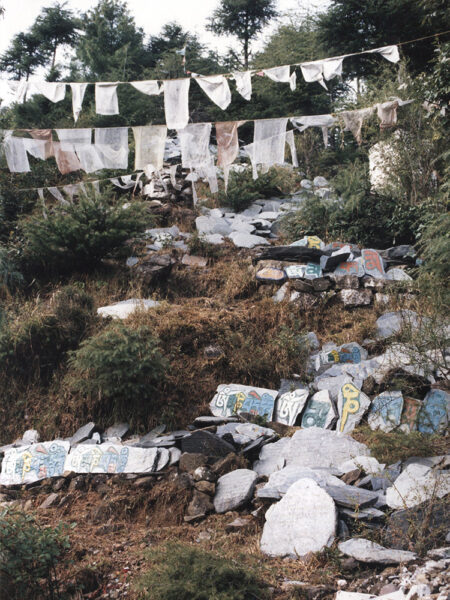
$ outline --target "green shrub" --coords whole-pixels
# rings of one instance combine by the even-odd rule
[[[238,212],[246,209],[256,200],[260,198],[268,198],[282,194],[288,194],[294,191],[299,185],[300,179],[297,171],[283,167],[272,167],[265,173],[258,172],[258,178],[254,180],[250,169],[240,172],[234,171],[230,173],[227,192],[221,192],[219,196],[222,204],[231,207],[233,211]]]
[[[426,205],[413,205],[409,201],[373,193],[370,190],[370,183],[367,164],[357,160],[342,168],[332,183],[339,198],[323,199],[313,196],[307,198],[296,213],[285,217],[282,230],[289,240],[293,241],[307,235],[317,235],[323,239],[337,240],[361,244],[366,247],[384,248],[397,244],[415,243],[418,230],[426,212]]]
[[[14,509],[4,509],[0,514],[0,554],[1,558],[0,577],[1,597],[11,600],[36,600],[43,599],[54,600],[61,598],[58,568],[67,560],[67,553],[70,546],[67,527],[61,523],[54,527],[42,527],[38,524],[33,516]]]
[[[198,234],[198,232],[194,232],[187,242],[189,248],[190,254],[195,255],[203,256],[209,258],[218,258],[222,253],[222,249],[218,245],[212,244],[206,241],[203,236]]]
[[[222,557],[178,543],[171,543],[159,549],[153,550],[149,556],[151,564],[151,570],[142,576],[138,584],[139,597],[143,599],[160,600],[262,600],[269,597],[269,593],[265,585],[258,576],[246,567],[236,565]]]
[[[100,196],[81,196],[79,200],[69,205],[57,205],[46,217],[42,215],[32,217],[23,223],[24,246],[23,260],[29,271],[65,273],[77,270],[88,270],[98,265],[101,260],[118,250],[126,240],[140,233],[150,221],[143,204],[139,202],[133,202],[125,209],[109,191]]]
[[[4,295],[12,292],[22,284],[24,280],[23,276],[18,269],[17,263],[12,257],[10,252],[8,252],[7,248],[0,246],[0,295]]]
[[[50,311],[46,314],[36,314],[26,319],[21,319],[10,324],[6,323],[0,331],[0,369],[3,373],[2,381],[7,384],[8,379],[13,378],[27,382],[37,375],[43,384],[48,383],[55,369],[64,362],[68,351],[76,348],[85,334],[88,327],[93,323],[95,318],[94,305],[92,297],[72,286],[66,286],[56,293],[51,302]]]
[[[73,390],[102,403],[106,401],[113,410],[116,416],[130,416],[131,408],[154,401],[156,385],[164,376],[167,364],[159,349],[159,341],[148,326],[141,325],[133,329],[121,323],[112,323],[106,329],[82,342],[79,349],[72,353],[69,362],[71,370],[68,375],[68,383]]]

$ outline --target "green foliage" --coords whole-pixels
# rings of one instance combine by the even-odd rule
[[[212,17],[209,19],[208,29],[219,35],[231,35],[236,36],[242,46],[243,56],[243,61],[238,55],[232,51],[234,58],[238,61],[246,68],[248,68],[250,52],[250,41],[259,33],[270,20],[277,16],[276,5],[275,0],[221,0],[220,6],[214,10]]]
[[[22,284],[24,280],[23,276],[18,269],[16,262],[6,248],[0,245],[0,296],[12,292]]]
[[[27,382],[37,376],[44,385],[49,382],[54,371],[65,359],[67,352],[76,348],[95,318],[93,302],[91,296],[73,286],[66,286],[56,293],[52,300],[51,311],[47,314],[34,314],[28,318],[22,317],[11,324],[6,324],[0,332],[0,366],[1,381],[6,387],[11,380]]]
[[[317,235],[323,239],[337,240],[361,244],[366,247],[384,248],[395,244],[415,243],[417,233],[424,211],[422,206],[412,205],[405,199],[400,200],[392,197],[379,195],[371,192],[367,164],[356,161],[341,169],[333,182],[336,192],[340,198],[321,199],[315,196],[307,197],[297,212],[285,218],[283,225],[283,230],[289,240],[293,241],[307,235]]]
[[[231,207],[233,211],[239,212],[247,208],[256,200],[293,192],[299,183],[299,178],[297,172],[289,168],[277,167],[272,167],[265,173],[258,173],[258,178],[254,180],[250,169],[246,169],[242,172],[232,171],[229,177],[228,187],[226,192],[221,192],[219,196],[221,202],[227,206]]]
[[[45,65],[47,61],[47,56],[45,51],[42,46],[42,42],[36,34],[32,32],[21,32],[13,38],[9,47],[0,58],[0,71],[13,75],[13,78],[18,80],[23,78],[28,79],[31,74],[38,68]]]
[[[134,408],[155,403],[155,392],[157,384],[162,380],[168,365],[160,351],[159,341],[148,326],[142,325],[132,328],[120,323],[113,323],[101,332],[85,340],[77,351],[73,352],[69,360],[71,370],[68,375],[68,383],[73,390],[102,403],[107,402],[107,406],[113,409],[115,415],[129,418]]]
[[[23,222],[24,246],[22,260],[28,270],[49,273],[66,273],[77,270],[88,270],[98,265],[101,260],[119,249],[126,240],[136,235],[143,230],[150,220],[143,204],[139,202],[133,202],[126,208],[107,191],[100,196],[81,196],[78,201],[67,205],[57,205],[46,215],[33,216]]]
[[[13,509],[4,509],[0,514],[0,555],[2,559],[0,570],[0,582],[3,594],[11,600],[55,600],[61,597],[59,574],[60,567],[67,561],[67,554],[70,547],[69,537],[67,533],[68,527],[61,523],[54,527],[41,527],[32,515]]]
[[[172,543],[150,552],[149,559],[151,566],[151,570],[142,576],[138,584],[139,598],[155,600],[248,600],[269,598],[269,592],[266,586],[257,575],[246,567],[238,566],[233,563],[213,554],[178,543]]]
[[[41,42],[42,47],[51,57],[51,69],[55,66],[57,48],[61,45],[68,45],[73,47],[76,43],[78,39],[77,28],[79,24],[72,11],[64,7],[65,3],[56,2],[53,6],[43,8],[40,14],[37,18],[32,28],[33,33]]]
[[[447,211],[446,213],[431,215],[422,233],[420,244],[421,253],[424,261],[423,269],[430,273],[444,284],[448,284],[450,273],[450,268],[448,258],[450,255],[450,215]]]

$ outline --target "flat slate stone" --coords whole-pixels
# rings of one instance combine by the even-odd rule
[[[319,264],[310,262],[305,265],[290,265],[286,266],[284,270],[286,275],[290,279],[304,279],[313,280],[322,277],[322,270]]]
[[[220,477],[217,483],[216,492],[214,498],[214,508],[217,513],[224,513],[241,507],[251,499],[255,485],[255,482],[258,476],[254,471],[247,469],[237,469]]]
[[[377,337],[383,339],[391,336],[399,332],[406,325],[416,328],[418,324],[418,315],[414,311],[408,310],[400,310],[402,311],[390,312],[381,315],[376,322],[377,332],[376,330]]]
[[[182,452],[197,453],[213,456],[223,457],[230,453],[235,451],[235,447],[230,444],[216,435],[208,431],[202,430],[197,430],[188,437],[183,438],[181,441],[181,448]]]
[[[349,307],[366,306],[371,304],[372,299],[372,295],[370,290],[358,289],[344,289],[339,292],[339,297],[342,302],[344,306]]]
[[[402,473],[395,480],[392,486],[387,489],[386,494],[386,501],[388,506],[395,509],[411,508],[420,504],[433,497],[440,498],[450,493],[450,472],[435,470],[428,465],[417,463],[413,463],[408,465]]]
[[[239,421],[238,417],[230,416],[232,417],[203,416],[199,416],[194,421],[194,425],[197,426],[207,427],[213,425],[219,425],[227,423],[233,423]]]
[[[313,397],[308,400],[302,419],[301,424],[302,428],[317,427],[326,429],[331,428],[332,423],[336,421],[333,405],[330,399],[328,390],[323,390],[314,394]]]
[[[129,430],[129,423],[117,423],[112,426],[108,427],[103,434],[103,438],[121,438],[126,435]]]
[[[96,427],[95,422],[90,422],[78,429],[75,433],[69,440],[71,445],[74,445],[83,441],[89,438],[94,431]]]
[[[328,493],[338,505],[353,509],[370,507],[375,505],[379,498],[379,493],[343,484],[339,486],[331,485],[326,485],[325,488]]]
[[[276,442],[264,445],[260,452],[259,459],[253,464],[253,470],[259,474],[268,476],[272,473],[283,468],[286,463],[284,453],[286,449],[290,444],[290,438],[284,437]]]
[[[264,260],[267,259],[291,261],[304,260],[315,262],[319,262],[321,256],[325,253],[321,250],[316,248],[310,248],[299,246],[273,246],[263,250],[258,259]]]
[[[286,279],[286,275],[283,270],[271,267],[264,267],[256,273],[256,278],[258,281],[272,283],[283,283]]]
[[[375,397],[372,402],[368,416],[368,424],[372,430],[377,430],[379,429],[385,432],[389,432],[394,430],[400,425],[403,406],[403,396],[401,391],[387,391]]]
[[[114,318],[125,319],[137,310],[148,310],[159,305],[158,301],[146,299],[131,299],[120,302],[118,302],[112,305],[98,308],[97,313],[103,317],[110,317]]]
[[[232,416],[244,412],[265,417],[268,421],[272,420],[275,402],[278,392],[274,390],[241,385],[239,384],[222,384],[218,386],[216,394],[210,404],[210,410],[214,416]]]
[[[286,556],[294,558],[313,552],[318,552],[333,542],[336,531],[337,513],[335,505],[331,497],[314,481],[310,479],[300,479],[291,486],[285,496],[278,502],[270,507],[266,513],[266,522],[263,529],[260,546],[262,552],[270,556]]]
[[[338,410],[340,418],[337,424],[337,430],[342,433],[349,433],[358,425],[371,403],[370,399],[352,383],[345,383],[342,387],[338,397]]]
[[[257,497],[262,498],[279,499],[286,494],[291,486],[300,479],[313,479],[320,487],[325,488],[326,485],[345,486],[343,482],[335,476],[331,474],[328,469],[313,469],[306,467],[292,465],[284,468],[271,474],[267,483],[257,491]]]
[[[339,543],[338,548],[344,554],[362,562],[368,563],[387,564],[392,564],[409,563],[418,559],[416,553],[400,550],[388,549],[367,539],[359,538],[354,538],[349,540]]]
[[[407,274],[403,269],[397,268],[393,268],[389,269],[386,274],[386,278],[389,280],[396,281],[413,281],[412,277]]]
[[[245,248],[250,249],[259,246],[263,245],[267,245],[270,243],[264,237],[243,232],[232,232],[227,236],[232,240],[234,245],[240,248]]]
[[[315,427],[312,427],[296,431],[282,450],[282,455],[285,457],[286,465],[294,465],[305,466],[313,468],[322,467],[336,467],[344,461],[360,455],[370,455],[370,451],[365,445],[358,442],[349,436],[337,432]]]

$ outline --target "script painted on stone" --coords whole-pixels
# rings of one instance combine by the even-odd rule
[[[105,443],[100,445],[79,445],[71,450],[66,461],[65,470],[80,473],[141,473],[152,472],[157,469],[159,451],[155,448],[140,448],[123,446],[116,444]]]
[[[334,413],[329,395],[328,390],[323,390],[316,393],[307,403],[305,411],[303,415],[301,424],[302,428],[317,427],[325,429],[329,427],[334,417]]]
[[[275,415],[275,421],[291,426],[295,424],[297,418],[303,409],[309,394],[308,390],[299,388],[280,395],[277,401]]]
[[[361,252],[363,261],[364,269],[366,274],[378,279],[385,279],[385,273],[381,256],[375,250],[371,249],[365,249]]]
[[[385,392],[377,396],[373,399],[368,418],[368,423],[371,429],[375,430],[379,429],[385,432],[389,432],[395,429],[400,425],[403,406],[403,397],[401,391],[393,391],[389,392]]]
[[[359,277],[363,276],[365,272],[362,263],[359,261],[346,261],[339,264],[336,268],[334,272],[335,275],[355,275]]]
[[[274,390],[259,388],[237,384],[222,384],[217,387],[217,392],[210,404],[210,410],[214,416],[230,416],[244,412],[246,412],[264,417],[269,420],[272,420],[275,402],[278,392]]]
[[[450,395],[442,390],[436,389],[432,389],[426,396],[418,416],[418,423],[417,427],[419,432],[429,434],[445,432],[448,424],[448,415],[450,411]]]
[[[280,269],[271,267],[264,267],[257,272],[256,277],[257,280],[265,282],[282,282],[286,279],[286,275],[284,271]]]
[[[370,405],[370,399],[353,384],[351,383],[345,383],[342,387],[338,397],[338,411],[340,417],[337,426],[337,430],[344,433],[352,431],[361,420],[366,411]]]
[[[305,265],[290,265],[284,268],[286,274],[289,279],[314,279],[318,278],[322,276],[322,270],[319,264],[313,263],[309,263]]]
[[[344,345],[338,348],[334,349],[329,352],[325,352],[321,353],[321,364],[331,364],[342,363],[359,364],[362,358],[361,347],[356,343],[354,344]]]
[[[0,476],[0,484],[7,485],[29,483],[50,477],[61,476],[64,472],[66,459],[70,446],[69,441],[49,441],[7,450],[2,463],[2,470]]]
[[[399,429],[405,433],[409,433],[417,430],[417,420],[419,411],[423,403],[420,400],[409,397],[405,397],[404,402],[403,413],[401,417],[401,423]]]

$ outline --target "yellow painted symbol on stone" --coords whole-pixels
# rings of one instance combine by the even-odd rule
[[[320,249],[321,240],[316,236],[307,236],[307,240],[308,248],[315,248]]]
[[[241,409],[246,398],[246,397],[245,393],[241,392],[238,392],[236,395],[236,399],[237,399],[235,404],[234,411],[236,412]]]
[[[360,407],[359,398],[360,393],[358,389],[351,383],[346,383],[342,388],[342,393],[344,400],[342,410],[342,415],[341,420],[340,431],[343,432],[346,423],[348,418],[349,414],[353,414],[357,413]]]
[[[23,460],[22,481],[27,473],[30,472],[31,468],[32,458],[32,454],[28,451],[24,452],[22,456]]]

